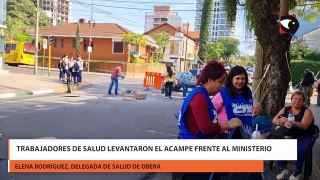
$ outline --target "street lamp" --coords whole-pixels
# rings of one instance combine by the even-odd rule
[[[34,75],[37,75],[38,59],[38,49],[39,51],[38,43],[39,27],[39,0],[37,0],[36,11],[36,26],[35,41],[35,53],[34,68]]]

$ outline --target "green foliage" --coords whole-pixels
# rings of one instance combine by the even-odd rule
[[[76,56],[79,57],[81,56],[81,51],[80,40],[79,23],[77,23],[76,36]]]
[[[225,50],[225,49],[224,45],[220,42],[214,42],[207,44],[207,47],[208,53],[205,59],[210,60],[214,58],[220,58]]]
[[[30,36],[23,33],[19,33],[21,32],[17,33],[16,32],[14,40],[18,41],[19,42],[26,42],[30,41],[31,37]]]
[[[22,35],[28,36],[27,35],[26,30],[33,29],[35,29],[36,21],[36,8],[32,1],[28,0],[8,0],[7,3],[7,12],[6,21],[7,25],[6,34],[6,39],[13,39],[19,41],[20,39],[24,39]],[[39,25],[39,27],[45,27],[49,25],[48,20],[43,10],[40,10]]]
[[[237,10],[237,1],[233,0],[224,0],[225,7],[228,21],[231,22],[235,22],[236,18]]]
[[[168,34],[164,32],[159,32],[161,33],[156,33],[151,35],[152,37],[155,41],[158,46],[157,51],[156,49],[157,55],[157,61],[159,61],[163,60],[166,46],[169,45],[170,41],[170,38]]]
[[[142,35],[138,34],[133,34],[127,33],[129,34],[124,34],[122,37],[122,41],[127,44],[136,45],[136,46],[145,45],[147,42],[146,38]]]
[[[303,44],[293,44],[292,46],[291,44],[290,50],[291,58],[296,60],[300,60],[304,59],[309,55],[312,53],[312,52],[308,46]]]
[[[237,55],[239,54],[239,50],[238,47],[240,44],[239,40],[234,38],[228,37],[221,37],[223,38],[219,38],[218,42],[222,43],[225,48],[224,49],[223,53],[221,54],[223,58],[227,59],[228,58],[232,55]]]
[[[125,34],[122,36],[122,40],[125,44],[129,45],[133,45],[136,46],[134,53],[130,52],[130,48],[128,50],[129,54],[130,53],[130,62],[132,63],[136,63],[138,62],[138,58],[135,56],[140,52],[137,52],[138,47],[141,46],[146,45],[147,41],[147,40],[143,35],[137,34],[133,34],[127,33],[129,34]]]
[[[291,67],[292,79],[293,85],[297,85],[301,80],[304,74],[304,70],[307,69],[309,69],[316,74],[316,73],[320,71],[320,62],[308,61],[304,61],[298,60],[296,61],[291,61]]]
[[[199,58],[199,59],[204,61],[208,59],[205,58],[208,56],[207,44],[209,40],[209,26],[211,19],[212,15],[213,1],[211,0],[204,0],[204,4],[203,5],[201,21],[200,32],[199,52],[198,54]]]
[[[319,16],[320,8],[320,1],[318,0],[308,0],[310,1],[304,0],[293,0],[291,7],[293,13],[297,14],[299,17],[303,19],[311,22],[315,22]]]
[[[305,59],[308,60],[313,61],[320,62],[320,52],[318,51],[313,51],[308,55],[307,55]]]

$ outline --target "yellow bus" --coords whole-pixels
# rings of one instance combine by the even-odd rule
[[[29,43],[12,41],[5,41],[5,63],[9,65],[15,65],[13,66],[24,65],[34,65],[34,61],[35,55],[34,57],[35,51],[35,45],[33,45]]]

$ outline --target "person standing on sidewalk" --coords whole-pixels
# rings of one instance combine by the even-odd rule
[[[172,99],[171,95],[172,93],[173,84],[174,80],[173,72],[172,68],[168,65],[166,67],[167,71],[165,77],[165,97],[168,98]]]
[[[64,57],[61,61],[60,65],[62,72],[62,82],[65,82],[67,80],[66,77],[66,75],[68,79],[68,56],[64,55]]]
[[[64,62],[65,56],[64,54],[59,61],[58,63],[59,75],[59,81],[62,81],[64,78],[63,70],[62,65],[63,60]]]
[[[78,78],[79,76],[78,83],[80,83],[82,82],[82,72],[84,68],[83,65],[83,61],[81,57],[78,57],[78,61],[80,64],[79,74]]]
[[[78,58],[77,60],[76,58],[76,61],[74,61],[72,70],[73,72],[73,74],[74,84],[79,86],[80,72],[81,65]]]
[[[121,74],[122,69],[124,66],[124,64],[122,64],[120,65],[115,67],[112,73],[111,78],[111,83],[109,87],[108,94],[108,95],[112,95],[112,92],[111,92],[114,85],[115,85],[115,95],[118,95],[118,78],[122,76],[123,77],[125,76]]]
[[[186,96],[190,82],[190,81],[192,78],[193,77],[191,73],[189,71],[184,73],[181,75],[182,81],[183,93],[183,97],[185,100]]]
[[[311,101],[311,97],[313,93],[314,76],[312,72],[308,69],[305,69],[305,71],[301,84],[302,88],[302,92],[303,92],[306,98],[305,99],[304,105],[308,107],[309,106]]]
[[[68,80],[69,78],[72,83],[74,75],[73,68],[74,62],[73,57],[71,57],[68,62]]]

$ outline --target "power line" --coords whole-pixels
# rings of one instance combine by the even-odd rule
[[[135,7],[131,7],[115,6],[109,5],[99,4],[95,4],[95,6],[102,7],[109,7],[113,8],[126,9],[136,10],[147,11],[153,11],[154,9],[139,8]],[[183,10],[179,9],[177,10],[172,10],[175,11],[187,12],[191,12],[202,11],[200,10],[191,9],[187,10],[189,9]],[[79,1],[71,1],[77,4],[80,4],[89,5],[91,4],[81,2]],[[160,10],[163,11],[172,11],[170,10]]]
[[[92,8],[95,10],[109,16],[118,20],[127,24],[134,26],[141,27],[145,27],[141,25],[136,25],[138,24],[134,21],[132,21],[128,19],[115,15],[107,11],[97,8]],[[83,3],[79,1],[75,0],[77,1],[72,1],[84,7],[88,8],[88,4],[87,3]],[[133,23],[131,23],[127,21],[131,21]]]
[[[198,3],[189,3],[179,2],[181,3],[177,2],[159,2],[161,1],[154,2],[148,1],[150,2],[142,2],[138,0],[137,1],[121,0],[107,0],[110,1],[115,2],[130,3],[139,3],[152,4],[156,4],[154,3],[161,4],[176,5],[183,5],[187,4],[194,5]],[[105,0],[100,0],[103,2],[105,2]]]

